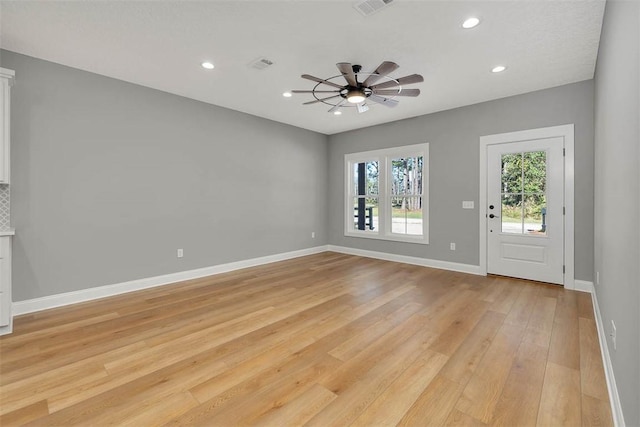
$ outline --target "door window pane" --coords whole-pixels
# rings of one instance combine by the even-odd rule
[[[502,154],[502,184],[501,188],[503,193],[522,193],[522,156],[521,152],[516,154]]]
[[[538,151],[536,152],[527,152],[523,154],[523,181],[524,185],[523,192],[526,194],[544,194],[546,190],[546,151]]]
[[[503,194],[502,197],[501,218],[502,230],[503,233],[513,233],[522,234],[523,230],[522,199],[522,194]]]
[[[524,204],[523,208],[524,216],[524,232],[528,234],[546,235],[546,196],[543,194],[530,194],[524,196]]]
[[[546,166],[547,154],[545,150],[529,152],[506,154],[502,155],[501,187],[502,209],[502,232],[533,235],[545,235],[547,226],[546,221]]]

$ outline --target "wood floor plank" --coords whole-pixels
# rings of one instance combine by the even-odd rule
[[[412,336],[421,331],[426,334],[429,333],[423,330],[423,317],[419,315],[414,314],[391,330],[372,343],[367,350],[359,353],[354,357],[343,363],[336,371],[329,372],[324,376],[317,379],[319,383],[339,396],[357,382],[366,377],[368,373],[382,362],[397,353],[399,348],[404,345],[410,340]],[[417,346],[412,346],[413,350]]]
[[[427,350],[398,377],[390,385],[380,396],[371,403],[351,425],[365,427],[374,425],[379,426],[395,426],[426,388],[448,359],[446,355]]]
[[[390,335],[391,340],[382,340],[372,347],[373,357],[356,357],[345,363],[337,370],[320,378],[318,382],[337,394],[337,398],[322,411],[309,421],[308,426],[349,425],[359,416],[407,369],[426,351],[429,340],[429,332],[419,327],[421,315],[415,315],[406,321],[402,330],[392,331]],[[415,321],[416,328],[412,325]]]
[[[582,393],[601,400],[605,402],[609,400],[604,372],[604,368],[601,356],[599,338],[597,332],[597,328],[594,320],[587,318],[579,318],[580,363],[581,385]]]
[[[269,367],[274,360],[281,360],[287,356],[303,350],[308,346],[313,345],[320,349],[328,351],[336,346],[337,342],[343,342],[345,334],[350,337],[357,336],[367,327],[369,323],[374,323],[399,308],[389,300],[386,304],[380,305],[380,297],[375,297],[369,301],[365,299],[362,305],[370,305],[377,308],[366,311],[358,309],[359,305],[353,310],[339,310],[339,314],[317,324],[317,328],[310,326],[304,335],[300,334],[291,336],[289,340],[279,341],[277,345],[272,345],[260,354],[250,350],[248,357],[243,356],[247,351],[234,354],[223,360],[230,367],[225,373],[193,388],[191,392],[202,402],[212,399],[217,395],[237,385]],[[260,345],[261,341],[253,341]]]
[[[556,311],[551,338],[551,342],[549,354],[549,360],[554,363],[576,370],[580,370],[580,354],[577,292],[565,291],[558,295]]]
[[[507,427],[516,426],[535,426],[539,407],[548,352],[548,347],[541,347],[531,341],[523,340],[519,348],[501,394],[493,412],[493,417],[488,424]]]
[[[521,325],[527,325],[535,306],[532,303],[535,299],[540,289],[539,287],[532,284],[522,283],[517,283],[521,290],[510,309],[506,314],[505,322],[510,324]]]
[[[464,386],[441,375],[437,375],[409,409],[397,425],[405,427],[422,425],[426,422],[434,426],[444,425],[454,407],[455,404],[462,392]]]
[[[5,427],[16,426],[21,426],[37,419],[46,417],[49,414],[46,400],[41,400],[31,404],[27,404],[13,411],[4,414],[0,416],[0,425]]]
[[[579,292],[577,296],[578,300],[578,317],[590,319],[595,320],[595,317],[592,302],[592,298],[590,293],[583,292]]]
[[[512,309],[520,294],[527,286],[517,281],[510,282],[507,283],[507,284],[497,296],[489,308],[491,310],[499,313],[508,314]]]
[[[551,362],[548,362],[546,368],[542,395],[537,418],[537,426],[576,426],[581,425],[582,419],[580,384],[580,371]]]
[[[457,349],[468,337],[470,332],[485,314],[489,305],[485,302],[477,300],[473,300],[459,312],[452,316],[452,321],[441,333],[430,347],[434,351],[451,356]]]
[[[275,405],[271,410],[265,413],[256,421],[255,426],[271,427],[272,426],[287,426],[285,425],[298,426],[306,423],[338,396],[324,387],[314,383],[309,389],[294,399],[280,406],[280,404]]]
[[[199,406],[176,418],[171,423],[175,425],[245,425],[252,424],[254,419],[276,407],[280,406],[287,402],[291,401],[313,386],[317,377],[335,370],[339,365],[339,361],[327,354],[319,353],[308,348],[270,365],[267,369],[207,400],[203,401],[201,397],[196,396],[201,403]]]
[[[489,422],[494,417],[494,409],[502,392],[516,354],[521,342],[524,326],[503,323],[476,370],[467,384],[462,395],[456,405],[457,409],[485,423]]]
[[[614,425],[613,422],[610,404],[608,400],[603,400],[595,398],[585,394],[582,394],[582,425],[586,427],[609,427]]]
[[[445,424],[448,427],[454,427],[452,426],[461,427],[482,427],[488,425],[456,409],[451,411],[451,412]]]
[[[372,325],[361,333],[343,342],[338,346],[331,350],[329,354],[338,359],[345,361],[350,359],[362,351],[392,329],[403,322],[412,315],[424,308],[423,304],[413,303],[409,303],[390,315]]]
[[[542,288],[539,294],[532,302],[533,310],[526,328],[524,339],[529,340],[533,343],[541,347],[547,348],[550,344],[557,305],[557,299],[543,296]]]
[[[521,425],[612,425],[612,421],[590,296],[540,283],[494,276],[487,277],[327,252],[16,317],[13,335],[0,337],[0,424],[5,425],[216,425],[286,426],[301,425]]]
[[[108,372],[104,369],[104,365],[107,361],[119,358],[146,347],[143,342],[121,347],[100,355],[88,358],[80,357],[78,361],[40,373],[25,377],[21,375],[19,380],[12,382],[0,387],[0,398],[3,403],[0,411],[8,410],[18,406],[46,398],[49,402],[52,398],[65,394],[68,390],[75,394],[80,390],[84,390],[95,382],[109,381]]]
[[[505,316],[504,314],[488,311],[469,334],[467,338],[450,358],[442,369],[441,374],[450,379],[456,381],[462,385],[466,385],[468,381],[476,369],[503,323]]]

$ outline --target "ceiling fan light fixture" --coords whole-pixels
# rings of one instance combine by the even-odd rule
[[[201,65],[203,68],[208,69],[210,70],[215,68],[214,64],[208,61],[204,61],[206,62],[202,62]]]
[[[492,73],[499,73],[504,71],[508,68],[507,67],[502,65],[497,65],[499,66],[495,66],[492,70],[491,69]]]
[[[354,89],[356,90],[350,90],[347,94],[347,101],[350,103],[354,104],[358,104],[362,102],[366,99],[364,92],[358,89]]]
[[[337,116],[342,114],[342,111],[338,110],[334,111],[333,114]]]

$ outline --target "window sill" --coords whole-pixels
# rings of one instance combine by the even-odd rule
[[[350,237],[380,240],[398,242],[407,243],[427,245],[429,244],[428,238],[424,237],[425,236],[408,237],[396,235],[386,235],[372,234],[369,232],[364,232],[360,233],[356,232],[345,232],[344,235],[346,237]]]

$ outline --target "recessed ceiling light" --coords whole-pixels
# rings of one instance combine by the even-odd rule
[[[332,114],[337,115],[341,115],[342,113],[342,111],[338,110],[337,110]]]
[[[214,68],[214,64],[210,62],[206,61],[201,63],[201,66],[206,69],[212,69]]]
[[[292,97],[292,93],[287,91],[288,92],[285,92],[281,95],[284,97],[288,98]]]
[[[500,65],[495,67],[491,70],[494,73],[499,73],[504,71],[508,68],[505,66]]]
[[[474,17],[470,17],[463,22],[462,27],[466,29],[470,29],[475,27],[476,26],[480,23],[480,20],[478,18]]]

